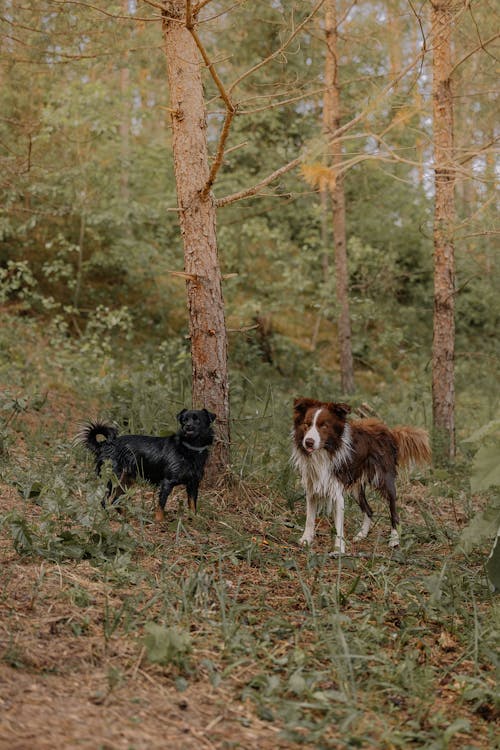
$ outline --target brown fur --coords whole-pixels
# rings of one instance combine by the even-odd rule
[[[407,426],[398,426],[391,429],[379,419],[367,418],[351,421],[346,418],[351,409],[346,403],[322,402],[314,399],[302,398],[294,401],[294,435],[296,463],[306,470],[312,453],[322,448],[330,455],[332,473],[345,489],[352,488],[363,512],[371,519],[372,511],[365,497],[365,484],[372,485],[387,501],[390,508],[392,529],[396,529],[399,521],[396,508],[396,488],[395,484],[398,467],[407,466],[412,463],[421,464],[429,463],[431,456],[428,434],[424,429]],[[312,434],[320,443],[313,445]]]
[[[413,463],[423,465],[430,463],[431,459],[431,452],[429,440],[429,435],[425,429],[407,426],[395,426],[391,431],[396,441],[398,448],[398,464],[401,466],[408,466]]]

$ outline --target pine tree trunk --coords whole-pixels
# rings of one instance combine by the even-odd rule
[[[355,390],[349,305],[349,282],[347,257],[345,198],[344,181],[343,176],[335,169],[342,164],[342,148],[340,142],[335,142],[331,148],[330,161],[333,172],[333,176],[329,186],[333,213],[333,231],[337,300],[339,307],[338,334],[341,387],[342,393],[349,394]],[[325,7],[325,28],[326,46],[325,69],[325,87],[323,117],[323,127],[325,135],[328,139],[340,126],[341,117],[340,104],[340,88],[338,80],[338,39],[335,0],[327,0]]]
[[[120,120],[120,142],[121,150],[120,173],[120,184],[121,198],[124,206],[128,206],[130,201],[129,178],[130,148],[130,120],[131,116],[130,109],[129,93],[130,83],[129,53],[127,51],[121,61],[120,74],[120,92],[122,104],[122,110]],[[128,12],[128,0],[122,0],[122,11],[125,16]],[[131,237],[130,223],[126,220],[126,232],[127,236]]]
[[[187,276],[187,291],[192,363],[192,392],[193,408],[208,408],[217,415],[217,439],[206,474],[209,483],[223,475],[229,463],[229,408],[227,342],[221,279],[216,236],[216,211],[211,192],[204,198],[203,193],[209,174],[206,115],[198,49],[185,24],[185,0],[173,0],[167,3],[163,17],[163,34],[167,66],[173,139],[173,152],[180,225],[184,248],[184,269]]]
[[[453,162],[453,112],[450,73],[452,68],[451,55],[452,0],[438,0],[432,3],[433,71],[433,111],[435,183],[434,242],[434,326],[432,364],[432,393],[433,405],[434,449],[437,460],[453,458],[455,454],[455,434],[454,413],[455,405],[454,382],[454,358],[455,324],[454,316],[455,270],[453,233],[455,214],[454,187],[455,178]]]

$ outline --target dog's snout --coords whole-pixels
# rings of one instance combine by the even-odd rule
[[[198,425],[191,419],[186,419],[183,424],[182,427],[184,433],[192,435],[193,434],[198,431]]]
[[[310,449],[314,448],[314,440],[311,438],[306,438],[304,442],[305,447]]]

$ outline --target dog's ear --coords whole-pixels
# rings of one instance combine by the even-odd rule
[[[305,413],[306,410],[312,406],[319,404],[319,402],[314,399],[301,397],[294,400],[294,411],[302,413]]]
[[[308,409],[318,404],[316,400],[308,398],[296,398],[294,401],[294,423],[296,426],[300,423]]]
[[[351,412],[351,408],[348,404],[344,403],[328,403],[328,409],[334,414],[345,421],[346,416]]]
[[[210,424],[214,422],[216,418],[216,414],[210,412],[206,409],[204,407],[203,411],[206,415],[209,420],[209,422]]]
[[[187,409],[185,408],[178,413],[176,417],[179,422],[181,421],[181,417],[187,412]]]

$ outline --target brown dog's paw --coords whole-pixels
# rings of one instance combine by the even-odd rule
[[[155,521],[156,523],[160,523],[164,521],[165,519],[165,515],[164,511],[160,508],[157,508],[155,512]]]

